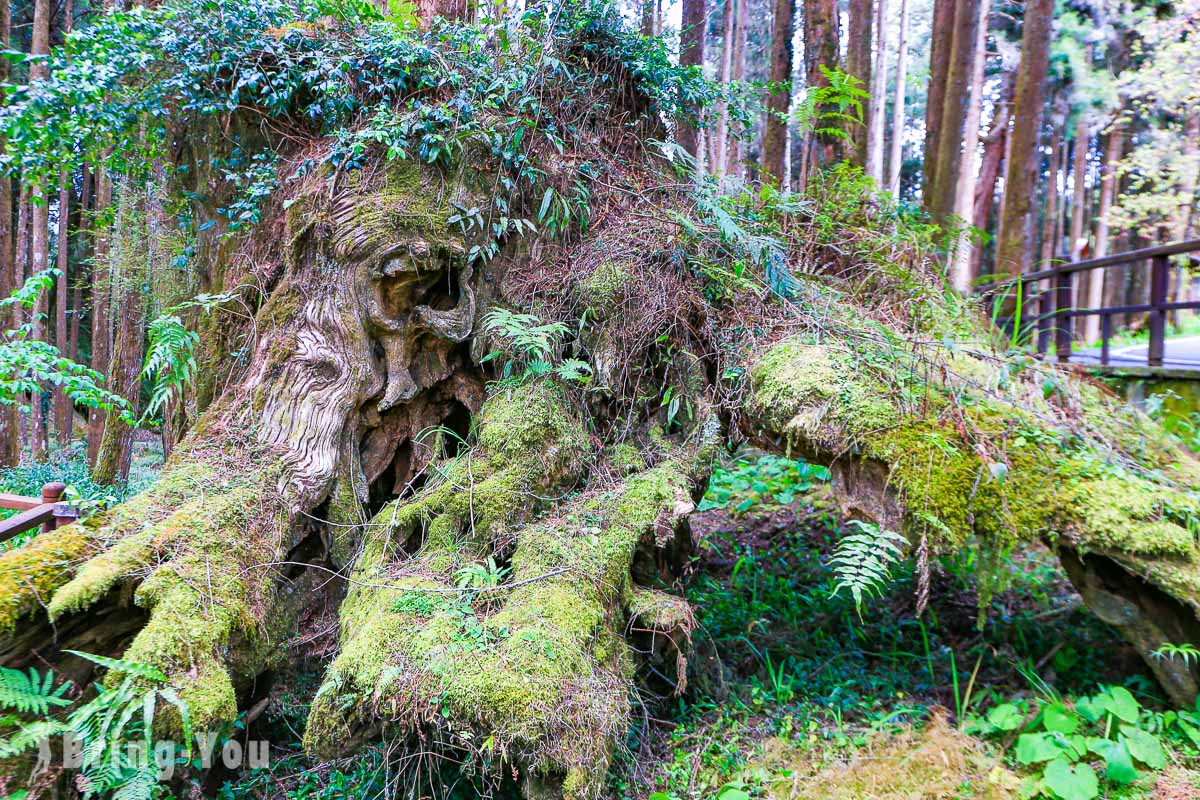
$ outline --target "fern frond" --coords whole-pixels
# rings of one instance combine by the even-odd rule
[[[0,707],[24,713],[43,715],[48,713],[51,706],[61,707],[70,705],[72,701],[62,696],[70,688],[70,682],[64,682],[56,688],[53,687],[54,674],[49,670],[43,678],[34,668],[29,668],[28,672],[6,668],[0,668]]]
[[[890,569],[901,559],[907,540],[898,533],[881,529],[876,525],[859,521],[851,521],[860,531],[843,536],[838,542],[830,562],[837,579],[833,595],[844,589],[849,590],[854,600],[856,609],[860,615],[864,600],[870,597],[879,596],[890,578]]]
[[[168,677],[155,667],[141,662],[112,658],[80,651],[67,650],[63,651],[90,661],[107,669],[140,677],[160,683],[165,683]]]

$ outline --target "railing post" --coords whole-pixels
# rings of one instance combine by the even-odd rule
[[[1052,292],[1044,288],[1039,294],[1037,330],[1038,330],[1037,346],[1038,354],[1044,356],[1048,349],[1052,322],[1053,298]]]
[[[1110,341],[1112,334],[1112,313],[1103,313],[1101,316],[1101,365],[1106,367],[1109,363],[1110,353]]]
[[[1149,331],[1148,366],[1163,366],[1164,350],[1166,311],[1163,307],[1167,301],[1169,270],[1169,263],[1166,254],[1153,257],[1150,280],[1150,305],[1154,307],[1149,312],[1148,333]]]
[[[1055,275],[1055,311],[1056,333],[1056,353],[1059,363],[1066,363],[1070,361],[1072,340],[1072,282],[1073,272],[1063,270]]]
[[[42,490],[42,504],[54,504],[60,501],[66,489],[66,485],[61,482],[50,482],[43,485]],[[42,523],[42,529],[43,533],[54,530],[57,526],[57,519],[53,516]]]

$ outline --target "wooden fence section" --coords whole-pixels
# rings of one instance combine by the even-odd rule
[[[77,513],[73,507],[61,501],[67,486],[60,482],[52,482],[43,485],[41,498],[29,497],[0,493],[0,508],[20,511],[21,513],[0,521],[0,542],[8,541],[18,535],[40,526],[44,533],[75,521]]]
[[[1144,313],[1148,315],[1147,330],[1148,334],[1147,367],[1163,367],[1167,314],[1172,311],[1200,309],[1199,301],[1170,302],[1168,293],[1171,256],[1200,252],[1200,238],[1122,253],[1100,258],[1066,263],[986,287],[993,292],[1013,292],[1019,285],[1021,302],[1024,312],[1019,320],[1022,336],[1037,334],[1037,351],[1044,355],[1048,352],[1050,339],[1054,339],[1056,359],[1062,364],[1071,361],[1075,319],[1091,315],[1101,315],[1101,343],[1099,361],[1101,365],[1109,365],[1114,315]],[[1087,272],[1122,266],[1137,266],[1149,263],[1149,302],[1144,304],[1081,308],[1075,295],[1074,276]],[[1003,320],[1011,330],[1013,323],[1011,317]]]

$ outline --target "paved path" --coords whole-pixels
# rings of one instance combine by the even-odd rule
[[[1162,366],[1167,369],[1200,369],[1200,335],[1167,339],[1164,343],[1164,361]],[[1147,367],[1148,344],[1110,348],[1109,366],[1120,367]],[[1073,352],[1070,363],[1100,365],[1100,348],[1094,348]]]

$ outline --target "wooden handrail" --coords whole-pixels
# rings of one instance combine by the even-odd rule
[[[48,532],[73,522],[78,516],[76,510],[66,503],[61,502],[67,486],[60,482],[51,482],[43,485],[41,498],[36,498],[0,493],[0,508],[18,510],[23,512],[0,522],[0,542],[5,541],[41,525],[42,532]]]
[[[1200,253],[1200,239],[1192,239],[1098,258],[1074,262],[1064,262],[1048,269],[1002,278],[976,287],[980,291],[988,291],[1018,283],[1026,283],[1048,279],[1061,274],[1071,274],[1105,267],[1123,265],[1160,257],[1167,257],[1196,251]]]
[[[1101,320],[1101,365],[1108,365],[1114,314],[1146,313],[1148,317],[1147,365],[1160,368],[1164,362],[1167,314],[1172,311],[1200,308],[1200,303],[1192,301],[1173,302],[1168,299],[1170,256],[1188,253],[1200,253],[1200,239],[1193,239],[1083,261],[1064,263],[1050,269],[1016,276],[981,287],[985,291],[1005,290],[1015,286],[1032,288],[1033,282],[1046,281],[1049,285],[1037,291],[1021,291],[1021,305],[1032,314],[1021,314],[1022,329],[1037,332],[1037,351],[1043,355],[1048,352],[1053,337],[1056,359],[1062,364],[1071,360],[1073,337],[1073,318],[1099,315]],[[1073,278],[1077,273],[1146,261],[1150,262],[1149,303],[1095,308],[1075,308]],[[1012,327],[1013,318],[1003,321]]]

